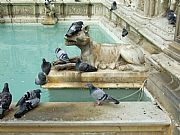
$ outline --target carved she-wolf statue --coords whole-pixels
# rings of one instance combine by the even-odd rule
[[[89,26],[87,26],[83,27],[83,22],[79,21],[72,24],[66,34],[64,38],[65,38],[65,44],[68,46],[76,45],[81,51],[81,57],[82,61],[86,62],[98,68],[99,69],[113,69],[124,70],[141,71],[145,71],[146,69],[144,65],[145,61],[144,55],[140,47],[139,46],[123,44],[103,44],[94,42],[89,36],[88,32],[89,30]]]

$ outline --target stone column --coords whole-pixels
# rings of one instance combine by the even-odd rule
[[[177,16],[176,25],[175,36],[174,37],[176,38],[174,38],[176,42],[180,43],[180,4],[179,2],[177,12]]]

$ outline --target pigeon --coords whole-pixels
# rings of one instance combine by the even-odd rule
[[[69,63],[70,61],[68,56],[66,52],[60,48],[56,48],[55,53],[57,58],[62,61],[66,63]]]
[[[168,10],[167,13],[167,18],[169,22],[169,24],[175,25],[176,23],[176,15],[174,11],[172,10]]]
[[[91,96],[97,101],[97,105],[101,105],[103,101],[104,102],[114,102],[114,104],[119,104],[119,101],[116,99],[107,94],[101,89],[96,87],[91,83],[87,83],[86,86],[88,86],[90,93]]]
[[[75,0],[75,2],[80,2],[80,0]]]
[[[76,22],[72,23],[69,29],[65,35],[65,36],[70,37],[76,34],[80,31],[81,31],[81,30],[83,26],[83,22],[81,21]]]
[[[87,63],[83,62],[78,58],[76,62],[75,67],[76,71],[85,72],[92,72],[97,71],[97,68]]]
[[[123,27],[122,36],[123,37],[124,37],[128,35],[128,31],[124,28]]]
[[[117,5],[116,1],[112,1],[114,2],[112,3],[110,11],[115,10],[117,9]]]
[[[47,77],[45,73],[43,72],[39,72],[36,78],[35,79],[35,84],[38,85],[43,85],[47,83]]]
[[[42,60],[42,62],[41,66],[42,72],[43,72],[47,75],[48,75],[51,69],[51,63],[46,61],[44,57]]]
[[[15,118],[21,118],[23,115],[36,107],[37,107],[38,103],[39,105],[41,94],[40,96],[41,90],[39,89],[35,89],[37,90],[32,90],[27,92],[18,102],[16,105],[16,107],[19,106],[19,109],[14,115]]]
[[[12,101],[12,96],[9,90],[8,83],[6,83],[5,82],[4,87],[1,93],[0,94],[0,119],[2,119],[4,117],[5,113],[9,108],[10,105]]]

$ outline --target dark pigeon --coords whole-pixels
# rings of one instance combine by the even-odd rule
[[[72,23],[70,27],[65,36],[70,37],[76,34],[80,31],[81,31],[81,30],[83,26],[83,22],[81,21],[76,22]]]
[[[80,0],[75,0],[75,2],[80,2]]]
[[[116,1],[112,1],[114,2],[112,3],[110,11],[115,10],[117,9],[117,5]]]
[[[78,59],[75,65],[75,67],[76,71],[85,72],[92,72],[97,71],[97,68],[87,63],[83,62],[79,59]]]
[[[90,93],[91,96],[96,100],[98,105],[100,105],[104,102],[114,102],[114,104],[119,104],[119,101],[116,99],[107,94],[101,89],[96,87],[91,83],[87,83],[86,86],[88,86]]]
[[[35,84],[38,85],[43,85],[47,83],[47,78],[45,73],[43,72],[39,72],[36,78],[35,79]]]
[[[4,87],[1,93],[0,94],[0,119],[2,119],[4,117],[5,113],[9,108],[10,105],[12,101],[12,96],[9,90],[8,83],[6,83],[5,82]]]
[[[172,10],[168,10],[167,13],[167,18],[169,22],[169,24],[175,25],[176,23],[176,15],[174,11]]]
[[[124,28],[123,27],[122,36],[123,37],[124,37],[128,35],[128,31]]]
[[[44,3],[46,8],[50,10],[49,4],[51,3],[51,0],[45,0],[45,2]]]
[[[60,48],[56,48],[55,53],[57,58],[62,61],[66,63],[69,63],[70,61],[68,56],[66,52]]]
[[[46,61],[44,57],[42,60],[42,62],[41,66],[42,72],[43,72],[47,75],[48,75],[51,69],[51,63]]]
[[[41,94],[40,96],[41,91],[40,89],[36,89],[36,90],[29,91],[20,99],[16,105],[16,107],[19,106],[19,109],[14,115],[15,118],[20,118],[26,113],[38,106],[38,103],[39,105]]]

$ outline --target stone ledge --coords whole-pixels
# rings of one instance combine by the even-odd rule
[[[12,132],[16,133],[20,132],[27,133],[37,133],[68,132],[108,132],[112,131],[117,132],[121,132],[125,131],[130,132],[157,132],[155,131],[162,132],[167,132],[171,123],[169,118],[166,113],[161,110],[150,102],[123,102],[118,105],[111,104],[111,103],[100,106],[94,106],[93,103],[83,102],[63,102],[59,103],[45,103],[41,104],[35,109],[31,111],[19,119],[15,119],[13,116],[16,110],[16,109],[12,111],[1,120],[0,127],[0,133],[12,133]]]

